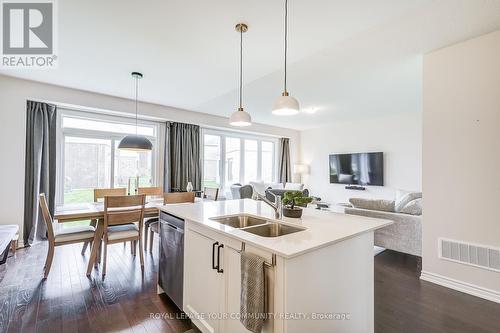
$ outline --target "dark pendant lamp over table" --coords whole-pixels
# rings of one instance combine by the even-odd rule
[[[143,75],[138,72],[132,72],[131,74],[134,79],[135,77],[135,108],[136,130],[136,135],[128,135],[123,138],[118,145],[118,149],[124,150],[141,151],[152,151],[152,144],[147,138],[143,136],[139,136],[137,133],[138,121],[138,80],[142,79]]]

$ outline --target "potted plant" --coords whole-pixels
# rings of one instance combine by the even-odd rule
[[[312,202],[313,198],[306,196],[300,191],[288,191],[284,193],[282,202],[283,204],[283,213],[284,217],[299,218],[302,216],[302,207],[306,207],[308,203]]]

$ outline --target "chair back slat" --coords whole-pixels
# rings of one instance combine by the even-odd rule
[[[104,217],[104,224],[106,230],[108,225],[118,225],[138,222],[140,227],[142,226],[144,215],[145,195],[134,195],[130,196],[104,196],[104,203],[105,212]]]
[[[104,199],[105,196],[124,196],[128,193],[126,193],[126,188],[96,188],[98,189],[94,189],[94,202],[98,202],[100,198],[101,199]]]
[[[39,203],[42,213],[45,224],[46,224],[47,232],[48,237],[49,241],[53,241],[55,238],[53,227],[53,220],[49,210],[45,194],[41,193],[39,196]]]
[[[108,226],[117,225],[128,224],[130,223],[139,222],[141,218],[143,213],[141,209],[131,209],[133,210],[107,211],[107,222]]]
[[[124,195],[122,196],[105,196],[105,208],[123,208],[127,207],[131,208],[135,206],[143,206],[145,202],[145,195],[134,195],[126,196],[128,195]]]
[[[176,192],[172,193],[165,193],[164,196],[164,204],[186,203],[194,203],[195,199],[195,192]]]
[[[217,201],[219,192],[219,188],[204,187],[204,197],[210,200],[212,200]]]
[[[163,195],[163,188],[161,187],[139,187],[138,189],[138,193],[139,195],[143,194],[147,196],[159,196]]]

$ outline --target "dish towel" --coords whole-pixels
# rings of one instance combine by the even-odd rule
[[[260,333],[264,324],[265,288],[265,278],[264,265],[265,259],[252,253],[241,251],[241,283],[240,306],[240,321],[244,326],[248,330],[255,333]]]

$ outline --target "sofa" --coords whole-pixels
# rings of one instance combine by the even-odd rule
[[[421,192],[408,192],[404,191],[396,194],[396,200],[377,200],[354,198],[349,199],[351,207],[346,207],[343,211],[347,214],[392,220],[395,223],[375,231],[374,236],[374,245],[382,247],[392,250],[409,254],[420,257],[422,256],[422,196]]]

